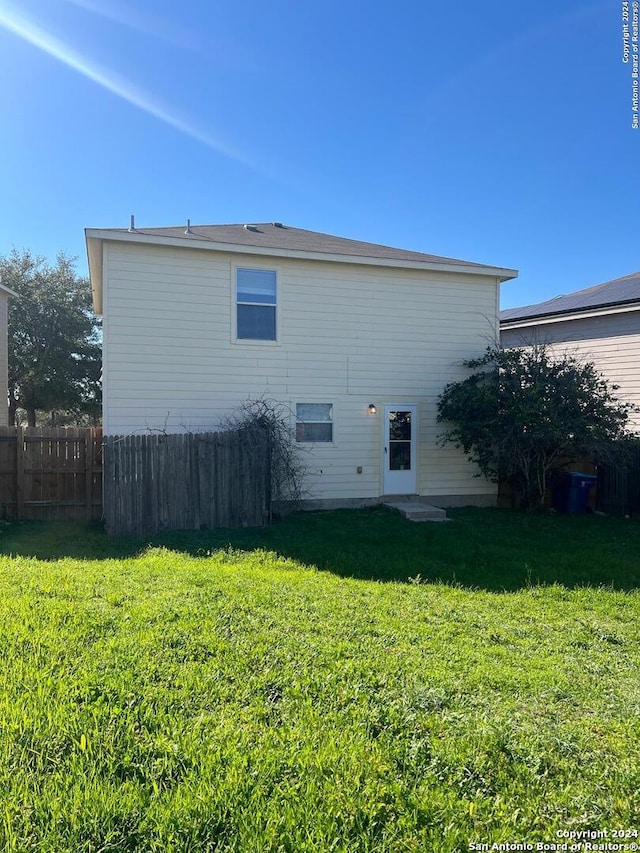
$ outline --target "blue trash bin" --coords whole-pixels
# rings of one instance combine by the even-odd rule
[[[576,472],[562,472],[554,493],[554,508],[560,512],[575,513],[586,513],[588,506],[589,492],[597,481],[597,476]]]

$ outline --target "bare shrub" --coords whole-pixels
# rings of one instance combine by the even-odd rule
[[[268,438],[270,461],[271,502],[279,514],[285,514],[299,507],[301,501],[306,494],[305,477],[307,469],[302,459],[302,452],[295,440],[295,434],[291,424],[291,411],[286,405],[266,397],[248,399],[239,405],[221,424],[223,428],[236,430],[243,429],[249,430],[258,429],[265,431]]]

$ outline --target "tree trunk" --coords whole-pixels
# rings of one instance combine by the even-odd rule
[[[36,409],[31,407],[26,409],[27,413],[27,427],[36,427]]]

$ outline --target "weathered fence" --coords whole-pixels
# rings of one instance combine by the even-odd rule
[[[632,444],[629,449],[629,458],[626,465],[606,463],[601,461],[598,465],[597,506],[599,510],[616,515],[628,515],[640,513],[640,440]]]
[[[114,535],[143,535],[166,529],[199,529],[203,527],[234,527],[263,525],[268,522],[270,514],[270,460],[269,439],[265,431],[255,426],[217,433],[183,434],[160,434],[125,436],[106,436],[104,442],[104,514],[107,532]]]
[[[8,520],[73,518],[78,519],[101,519],[102,513],[102,430],[89,428],[46,428],[0,427],[0,515]]]
[[[588,456],[577,462],[569,463],[563,466],[563,470],[580,472],[587,474],[596,474],[597,479],[596,487],[592,488],[589,495],[588,506],[591,511],[596,510],[612,515],[627,515],[640,516],[640,440],[632,441],[620,453],[619,458],[605,459]],[[507,483],[501,482],[499,486],[498,503],[504,507],[514,507],[513,493]],[[553,488],[548,488],[545,497],[544,506],[551,507],[554,501]]]

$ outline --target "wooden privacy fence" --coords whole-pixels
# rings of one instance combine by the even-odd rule
[[[102,515],[102,430],[90,428],[46,428],[0,427],[0,514],[7,520],[40,519],[100,519]]]
[[[263,525],[269,521],[271,509],[270,482],[270,450],[268,434],[256,425],[236,430],[216,433],[107,436],[104,441],[104,514],[107,532],[114,535],[144,535],[167,529],[199,529],[203,527],[234,527]]]
[[[628,448],[629,457],[626,464],[613,464],[600,461],[598,465],[597,502],[598,509],[610,514],[621,515],[635,515],[640,513],[640,441],[633,441]]]

